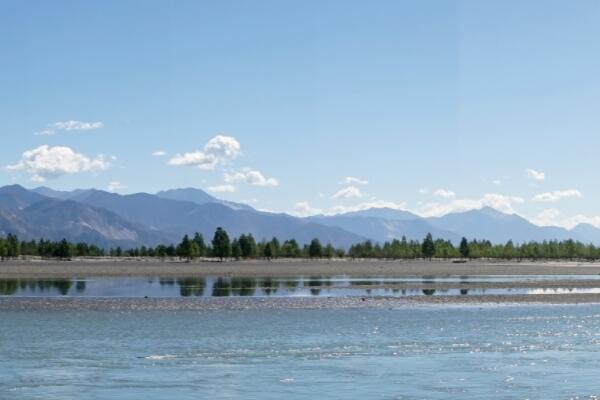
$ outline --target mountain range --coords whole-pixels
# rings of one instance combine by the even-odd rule
[[[0,187],[0,235],[14,233],[24,240],[43,238],[54,240],[65,238],[74,242],[83,241],[105,247],[120,246],[124,248],[143,245],[151,246],[178,242],[184,234],[202,233],[209,241],[217,227],[221,226],[234,237],[251,232],[258,240],[276,237],[283,241],[293,237],[300,243],[306,243],[316,237],[322,242],[346,248],[352,244],[369,239],[380,243],[404,236],[408,239],[421,240],[427,233],[457,243],[462,237],[487,239],[494,243],[504,243],[509,240],[517,242],[573,239],[588,243],[600,244],[600,229],[588,224],[581,224],[569,230],[560,227],[538,226],[515,214],[506,214],[489,207],[463,212],[451,213],[440,217],[424,218],[410,212],[388,208],[375,208],[335,215],[320,215],[301,218],[282,213],[261,212],[248,205],[218,199],[199,189],[190,188],[162,191],[155,194],[141,193],[124,195],[93,189],[80,189],[72,191],[59,191],[44,187],[28,189],[18,185]]]

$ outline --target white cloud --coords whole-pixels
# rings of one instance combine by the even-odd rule
[[[418,192],[421,195],[425,195],[429,193],[429,189],[425,188],[420,188],[419,187]]]
[[[563,217],[561,212],[555,208],[550,208],[542,211],[534,218],[530,219],[532,223],[542,226],[559,226],[567,229],[571,229],[577,225],[582,223],[589,224],[600,228],[600,216],[586,216],[581,214],[569,217]]]
[[[528,178],[539,181],[541,181],[545,180],[545,173],[540,171],[538,171],[529,168],[525,170],[526,173]]]
[[[359,178],[353,177],[347,176],[349,177],[345,177],[342,182],[344,184],[350,185],[354,184],[363,185],[368,185],[369,182],[367,180],[363,180]]]
[[[419,215],[426,217],[435,216],[439,216],[454,212],[461,212],[481,208],[486,206],[491,207],[499,211],[510,214],[515,213],[514,205],[523,203],[525,201],[522,198],[514,196],[510,196],[492,193],[488,193],[478,199],[455,199],[447,203],[441,203],[437,202],[426,204],[416,211]]]
[[[574,197],[581,198],[583,197],[582,193],[575,189],[567,189],[569,190],[547,192],[538,194],[533,197],[533,201],[544,202],[556,202],[564,198]]]
[[[450,199],[455,197],[455,193],[451,191],[440,188],[441,189],[437,189],[434,193],[435,196],[441,197],[445,199]]]
[[[228,184],[224,184],[224,185],[211,186],[207,188],[209,192],[218,193],[231,193],[236,191],[236,187],[232,185]]]
[[[289,213],[297,216],[303,217],[320,214],[324,213],[321,209],[315,208],[310,205],[308,201],[302,201],[300,202],[295,203],[293,211]]]
[[[531,222],[537,225],[544,226],[557,226],[560,224],[557,220],[561,213],[558,209],[554,208],[550,208],[542,211],[534,218],[531,219]]]
[[[358,188],[354,186],[349,186],[347,187],[342,189],[337,192],[330,197],[332,198],[330,199],[337,200],[341,198],[347,199],[356,198],[361,198],[363,195],[359,188]]]
[[[48,124],[46,129],[35,133],[38,135],[53,135],[59,131],[80,131],[98,129],[103,127],[103,123],[99,121],[93,122],[86,122],[74,120],[69,120],[65,121],[60,121]]]
[[[594,216],[576,215],[571,217],[566,218],[559,224],[568,229],[570,229],[578,225],[583,223],[592,225],[600,229],[600,216]]]
[[[241,147],[239,142],[233,137],[218,135],[208,141],[205,145],[203,150],[199,150],[176,155],[169,160],[169,165],[184,166],[191,166],[206,170],[212,170],[219,164],[224,164],[231,160],[235,159],[241,152]]]
[[[111,192],[115,192],[121,190],[127,189],[127,186],[122,184],[120,181],[112,181],[108,184],[107,189],[107,190]]]
[[[265,187],[274,187],[279,185],[278,179],[272,178],[268,178],[264,176],[261,172],[257,170],[253,170],[249,168],[245,168],[240,171],[234,171],[224,172],[224,178],[225,182],[230,183],[237,183],[244,182],[251,185]]]
[[[24,171],[31,175],[32,180],[38,182],[42,182],[48,179],[56,178],[63,175],[89,171],[106,170],[111,164],[100,154],[93,159],[83,154],[74,152],[71,148],[60,146],[51,147],[47,145],[42,145],[37,148],[26,151],[22,154],[21,160],[17,164],[6,166],[9,171]]]
[[[157,150],[152,153],[152,156],[157,157],[161,157],[166,155],[167,153],[163,150]]]
[[[502,185],[502,181],[500,180],[494,180],[492,183],[497,186],[501,186]]]

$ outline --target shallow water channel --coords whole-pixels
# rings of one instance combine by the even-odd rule
[[[494,275],[446,276],[442,277],[430,276],[398,277],[351,277],[339,275],[337,276],[304,276],[283,278],[223,277],[216,276],[202,277],[99,277],[60,279],[0,279],[0,296],[29,297],[215,297],[242,296],[251,297],[374,296],[430,296],[509,295],[586,293],[600,293],[600,275],[546,275],[528,276]]]

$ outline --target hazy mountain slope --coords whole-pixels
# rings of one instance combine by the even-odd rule
[[[157,192],[156,196],[161,198],[173,200],[186,201],[201,205],[209,203],[218,203],[226,205],[237,210],[255,210],[251,207],[244,204],[218,199],[199,189],[193,188],[185,188],[181,189],[175,189]]]
[[[161,232],[156,232],[144,227],[132,223],[109,211],[93,207],[70,200],[63,201],[54,199],[46,199],[23,210],[25,216],[30,225],[36,227],[34,231],[27,234],[28,238],[37,238],[42,237],[47,239],[58,240],[66,238],[72,241],[84,241],[106,247],[119,245],[126,247],[144,245],[153,245],[170,242],[174,237]]]
[[[408,220],[398,220],[359,216],[353,213],[331,216],[323,216],[311,217],[306,220],[330,226],[335,226],[378,242],[383,242],[402,238],[403,235],[408,239],[421,240],[425,237],[427,233],[431,233],[434,237],[447,239],[456,242],[460,241],[460,236],[452,232],[431,226],[428,222],[420,218]],[[376,211],[373,215],[378,215]]]
[[[244,233],[251,233],[258,240],[276,237],[282,241],[287,239],[294,238],[300,243],[308,243],[314,238],[319,238],[322,243],[331,243],[335,246],[341,246],[345,247],[366,239],[362,236],[348,232],[338,227],[332,227],[312,222],[308,222],[285,214],[278,214],[241,210],[234,210],[226,206],[215,203],[209,203],[198,207],[185,217],[185,223],[166,228],[169,232],[185,233],[200,232],[208,238],[212,238],[215,229],[221,225],[231,236],[238,236]]]
[[[408,211],[400,210],[384,207],[377,207],[359,211],[348,212],[340,215],[347,217],[356,216],[378,218],[388,220],[394,220],[407,221],[412,220],[421,219],[421,217]]]
[[[29,237],[30,233],[36,232],[36,229],[20,210],[3,206],[0,202],[0,236],[5,236],[10,233],[18,235],[20,238],[25,237]]]
[[[47,197],[27,190],[19,185],[12,185],[8,186],[0,187],[0,203],[3,207],[15,210],[20,210],[29,206],[39,201],[46,199]]]
[[[77,201],[113,212],[130,221],[175,235],[191,234],[197,231],[203,233],[207,239],[211,239],[215,229],[220,226],[227,230],[231,236],[237,236],[243,233],[252,233],[257,239],[277,237],[282,240],[289,238],[295,238],[301,243],[308,242],[316,237],[325,243],[330,241],[332,244],[345,246],[365,238],[358,235],[347,232],[339,228],[329,227],[313,223],[309,224],[297,218],[288,215],[267,213],[245,210],[237,210],[225,205],[212,202],[201,205],[186,201],[171,200],[143,193],[130,195],[121,195],[100,191],[93,191],[84,195],[72,198]]]
[[[163,230],[169,227],[185,224],[187,217],[198,205],[190,202],[178,201],[160,198],[154,195],[142,193],[127,195],[121,195],[98,190],[95,190],[73,197],[73,200],[99,208],[105,209],[115,213],[128,220],[158,230]]]
[[[557,227],[540,227],[515,214],[505,214],[488,207],[480,209],[457,213],[448,214],[441,217],[435,217],[426,219],[430,224],[438,228],[454,232],[459,235],[471,239],[476,238],[489,240],[494,243],[504,243],[509,240],[519,243],[533,240],[537,241],[550,240],[563,240],[568,238],[572,235],[565,229]]]
[[[78,189],[71,191],[60,191],[49,188],[44,186],[40,186],[29,190],[32,192],[40,194],[44,196],[57,199],[61,199],[65,200],[80,195],[85,192],[88,192],[93,189]]]
[[[569,232],[571,237],[576,240],[586,243],[600,244],[600,230],[594,226],[590,224],[582,223],[572,228]]]

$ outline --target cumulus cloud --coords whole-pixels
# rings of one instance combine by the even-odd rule
[[[121,190],[127,189],[127,186],[122,184],[120,181],[112,181],[108,184],[107,189],[107,190],[111,192],[115,192]]]
[[[7,166],[8,171],[24,171],[31,175],[32,181],[41,182],[68,174],[73,174],[81,172],[103,170],[109,168],[110,164],[102,154],[92,158],[80,153],[77,153],[68,147],[59,146],[51,147],[47,145],[43,145],[34,149],[25,151],[22,155],[20,160],[16,164]]]
[[[355,184],[362,185],[368,185],[369,182],[367,180],[363,180],[359,178],[348,176],[349,177],[345,177],[342,182],[344,184],[351,185]]]
[[[305,217],[313,215],[322,214],[323,212],[321,209],[315,208],[310,205],[308,201],[303,201],[295,203],[294,208],[291,214],[296,216]]]
[[[210,192],[217,193],[231,193],[236,191],[236,187],[232,185],[228,184],[224,184],[222,185],[212,186],[208,187],[208,191]]]
[[[224,178],[225,182],[230,183],[238,183],[243,182],[251,185],[265,187],[274,187],[279,185],[278,179],[265,177],[260,171],[247,168],[245,168],[240,171],[229,171],[224,173]]]
[[[361,198],[363,195],[360,189],[355,186],[349,186],[347,187],[342,189],[337,192],[331,196],[331,199],[335,200],[342,199]]]
[[[440,188],[441,189],[437,189],[434,193],[435,196],[441,197],[446,199],[450,199],[455,197],[455,193],[451,191]]]
[[[581,198],[583,197],[582,193],[575,189],[567,189],[569,190],[547,192],[538,194],[533,197],[533,201],[544,202],[556,202],[564,198],[574,197]]]
[[[211,170],[220,164],[224,164],[231,160],[235,159],[241,152],[241,147],[239,142],[233,137],[218,135],[207,142],[202,150],[177,154],[169,160],[169,165],[184,166],[191,166],[206,170]]]
[[[515,204],[520,204],[524,202],[522,198],[514,196],[510,196],[493,193],[488,193],[477,199],[454,199],[447,203],[434,202],[425,205],[416,211],[419,215],[426,217],[439,216],[454,212],[461,212],[484,207],[490,207],[502,212],[511,214],[516,212],[514,208]]]
[[[152,153],[152,156],[157,157],[161,157],[166,155],[167,153],[163,150],[157,150]]]
[[[494,180],[492,183],[497,186],[501,186],[502,185],[502,181],[500,180]]]
[[[99,121],[93,122],[88,122],[73,120],[68,120],[66,121],[60,121],[48,124],[46,129],[35,133],[38,135],[53,135],[60,131],[82,131],[89,130],[98,129],[103,127],[103,123]]]
[[[544,172],[538,171],[529,168],[525,170],[527,177],[534,180],[541,181],[545,180],[546,177]]]

